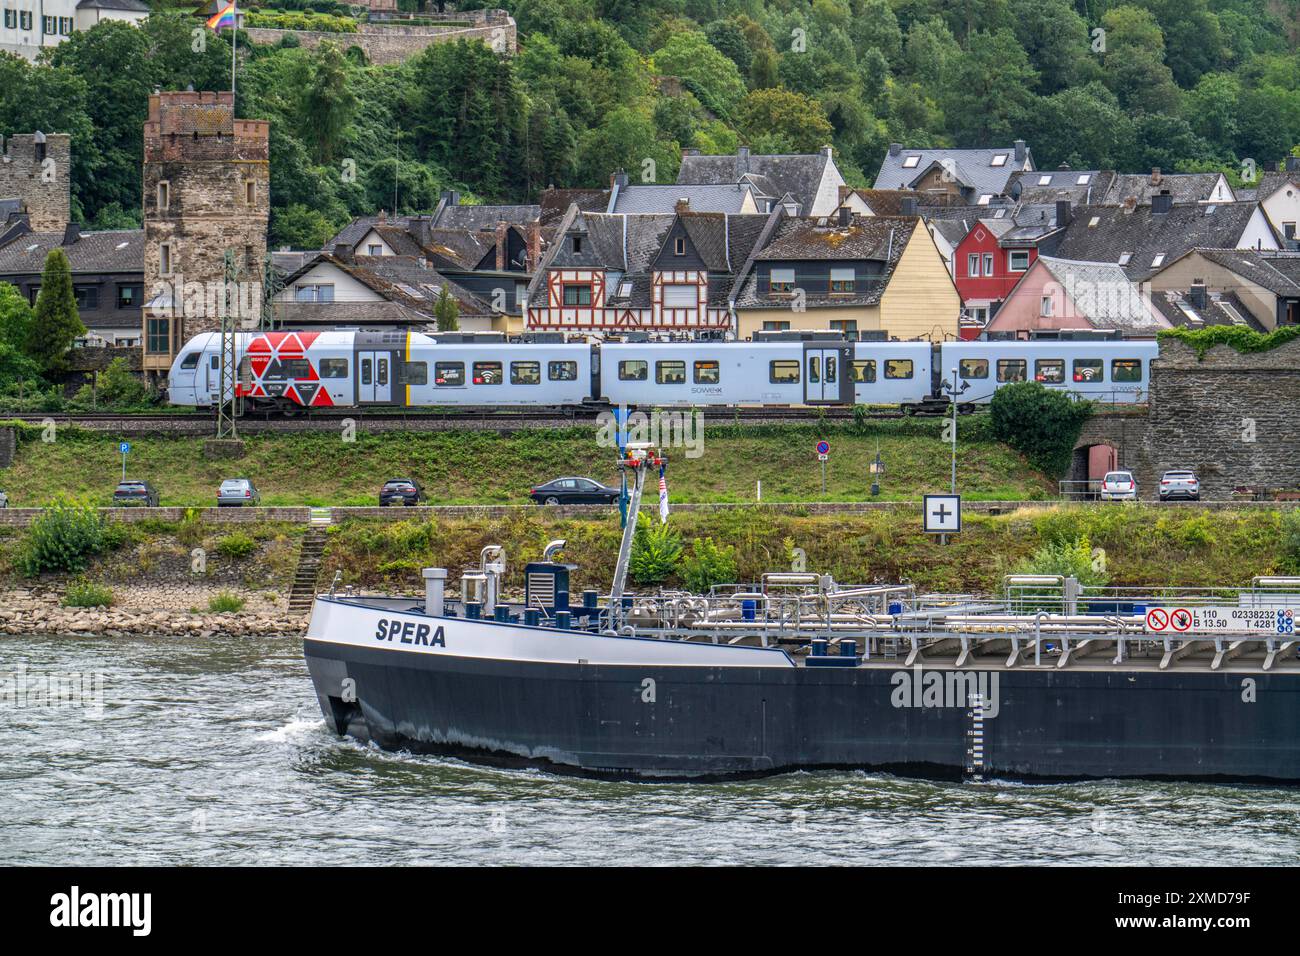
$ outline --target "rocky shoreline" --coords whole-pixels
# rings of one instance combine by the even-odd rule
[[[63,606],[64,587],[38,586],[0,591],[0,635],[73,634],[118,637],[163,637],[188,636],[209,637],[282,635],[295,638],[304,634],[309,615],[288,612],[286,598],[277,592],[222,588],[141,585],[127,590],[108,607],[81,608]],[[245,601],[241,611],[218,613],[208,610],[209,600],[224,591]]]

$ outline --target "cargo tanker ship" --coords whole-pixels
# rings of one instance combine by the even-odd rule
[[[1246,588],[1198,592],[1082,589],[1070,578],[1010,576],[997,596],[917,594],[909,585],[842,586],[827,575],[779,570],[750,585],[715,587],[707,596],[680,592],[626,595],[622,587],[632,540],[628,530],[609,594],[589,590],[570,600],[571,565],[555,560],[563,541],[525,567],[523,601],[502,600],[505,557],[499,547],[485,548],[478,567],[461,575],[459,601],[448,600],[446,569],[426,568],[424,599],[325,594],[317,598],[304,644],[307,663],[327,724],[335,731],[382,747],[619,778],[707,779],[819,768],[854,768],[936,778],[1048,780],[1132,778],[1300,784],[1300,660],[1293,625],[1300,578],[1257,578]]]

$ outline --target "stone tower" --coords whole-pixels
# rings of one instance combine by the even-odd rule
[[[63,232],[70,219],[71,146],[69,134],[45,134],[38,131],[31,134],[13,134],[3,144],[3,154],[0,158],[0,199],[18,199],[22,210],[28,213],[32,230],[38,232]]]
[[[249,307],[260,308],[262,270],[266,252],[269,205],[269,122],[236,119],[232,92],[158,92],[151,96],[144,132],[143,202],[144,242],[144,371],[165,374],[178,350],[195,334],[220,329],[222,309],[238,308],[246,318]],[[232,253],[239,272],[237,289],[225,290],[227,250]]]

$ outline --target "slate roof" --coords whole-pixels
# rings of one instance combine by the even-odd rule
[[[1156,291],[1152,296],[1152,305],[1175,327],[1197,328],[1214,325],[1242,325],[1258,332],[1266,331],[1239,299],[1233,294],[1209,294],[1204,308],[1197,308],[1182,291]]]
[[[840,188],[840,201],[842,205],[852,195],[856,195],[876,215],[901,215],[903,201],[910,198],[915,200],[919,208],[928,197],[914,190],[906,189],[864,189],[845,186]],[[966,204],[962,202],[962,208],[966,208]]]
[[[549,187],[541,192],[539,199],[541,225],[554,227],[562,220],[570,205],[576,204],[581,211],[601,212],[607,210],[610,193],[609,189],[559,189]]]
[[[613,213],[644,214],[673,213],[679,199],[687,199],[691,212],[740,214],[745,202],[754,192],[754,186],[736,184],[702,185],[676,184],[672,185],[631,185],[620,188],[614,200]]]
[[[493,231],[498,223],[504,221],[508,223],[522,225],[540,220],[541,205],[465,205],[443,203],[432,218],[432,227],[440,229],[458,229],[472,231]]]
[[[1254,250],[1200,248],[1187,251],[1186,256],[1196,252],[1208,260],[1224,267],[1257,286],[1281,297],[1300,297],[1300,254],[1292,253],[1270,254]]]
[[[810,154],[742,154],[715,156],[688,154],[682,156],[677,183],[684,185],[713,185],[736,184],[746,177],[768,198],[777,199],[788,193],[800,203],[803,209],[811,209],[827,166],[832,160],[826,151]]]
[[[1141,281],[1189,250],[1198,247],[1234,248],[1258,207],[1257,203],[1231,203],[1209,204],[1192,203],[1173,206],[1168,213],[1153,214],[1151,205],[1138,205],[1132,208],[1104,205],[1081,206],[1072,210],[1072,219],[1055,251],[1057,258],[1118,264],[1123,253],[1131,257],[1123,267],[1130,280]],[[1164,253],[1164,261],[1158,266],[1151,265],[1157,253]]]
[[[1128,331],[1151,331],[1167,327],[1167,321],[1150,307],[1122,269],[1113,263],[1069,260],[1039,255],[1035,263],[1046,269],[1063,288],[1081,317],[1086,317],[1095,328]]]
[[[754,257],[756,261],[849,261],[872,260],[882,262],[882,271],[877,281],[868,282],[858,294],[806,293],[805,303],[810,306],[869,306],[878,304],[911,237],[922,221],[916,217],[857,216],[847,228],[833,219],[802,217],[783,217],[778,223],[769,241]],[[764,296],[759,294],[757,276],[752,270],[746,273],[735,296],[736,308],[790,308],[789,296]]]
[[[900,148],[895,152],[892,145],[884,157],[874,184],[875,189],[895,189],[910,188],[928,169],[949,159],[954,173],[960,182],[970,187],[976,197],[986,194],[1006,195],[1011,173],[1023,168],[1026,160],[1032,170],[1032,152],[1026,147],[1023,161],[1016,162],[1014,146],[991,149],[912,149]],[[1006,156],[1005,162],[998,167],[991,164],[996,156]],[[916,162],[910,166],[903,165],[912,157],[916,157]]]
[[[340,257],[331,252],[322,252],[305,263],[285,280],[286,289],[302,275],[321,262],[332,264],[392,303],[430,317],[444,283],[457,301],[462,316],[491,316],[495,314],[489,304],[432,268],[420,265],[418,258],[405,256],[355,256],[350,259]],[[335,306],[350,306],[354,304],[336,300]]]
[[[1100,202],[1114,182],[1117,174],[1113,171],[1056,169],[1052,170],[1018,171],[1009,178],[1008,194],[1022,204],[1054,203],[1059,200],[1067,200],[1076,205]]]
[[[1150,205],[1152,195],[1168,191],[1175,204],[1205,201],[1209,199],[1222,174],[1211,173],[1163,173],[1155,183],[1150,174],[1117,174],[1103,197],[1093,202],[1110,205],[1120,205],[1130,198],[1135,199],[1138,205]]]
[[[1253,190],[1255,196],[1261,200],[1269,198],[1279,189],[1288,184],[1300,188],[1300,170],[1292,170],[1290,171],[1267,171],[1259,174]]]
[[[949,242],[954,247],[962,241],[970,231],[977,220],[973,218],[929,219],[929,225]]]
[[[41,273],[46,256],[52,249],[61,247],[67,255],[73,273],[144,273],[144,231],[137,229],[94,232],[83,232],[79,240],[67,246],[63,246],[64,232],[27,232],[0,248],[0,274],[9,275]]]

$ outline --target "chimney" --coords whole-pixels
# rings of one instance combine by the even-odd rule
[[[1168,190],[1162,190],[1160,193],[1152,195],[1151,201],[1152,215],[1170,213],[1172,206],[1172,196]]]
[[[540,262],[541,252],[541,242],[540,221],[535,220],[529,222],[527,232],[527,250],[526,271],[532,273],[537,269]]]
[[[677,200],[675,204],[675,213],[679,216],[690,212],[689,198],[682,197]]]
[[[1057,200],[1055,204],[1056,210],[1056,224],[1058,228],[1065,228],[1070,224],[1071,218],[1071,203],[1067,200]]]
[[[900,208],[900,214],[905,217],[913,217],[918,215],[917,210],[917,198],[912,196],[902,197]]]
[[[1285,171],[1290,172],[1300,171],[1300,157],[1294,156],[1288,156],[1285,161]]]
[[[335,258],[341,261],[349,263],[353,261],[353,250],[347,243],[339,243],[334,245],[333,250],[333,254]]]
[[[829,159],[833,158],[833,147],[830,145],[824,145],[821,149],[822,155]]]
[[[1204,282],[1193,282],[1189,288],[1188,296],[1188,300],[1193,307],[1198,310],[1203,310],[1207,308],[1207,288]]]
[[[377,216],[377,225],[384,225],[387,221],[386,210],[380,209]]]
[[[610,186],[611,190],[617,188],[621,189],[627,186],[629,181],[626,171],[620,168],[613,173],[610,178]]]
[[[1058,169],[1060,171],[1070,171],[1071,168],[1068,163],[1064,163],[1059,164]]]
[[[1150,179],[1150,185],[1157,186],[1162,182],[1162,175],[1160,167],[1153,167]]]
[[[899,155],[901,151],[901,144],[897,143],[891,143],[888,149],[888,153],[891,157]]]
[[[840,227],[847,227],[851,225],[852,221],[852,211],[846,206],[841,206],[838,211],[838,219]]]
[[[737,163],[740,173],[744,174],[749,172],[749,166],[750,150],[748,146],[740,146],[737,150]]]
[[[1129,196],[1124,198],[1123,207],[1124,214],[1130,214],[1135,210],[1137,202],[1136,197],[1132,196]]]
[[[495,228],[496,271],[505,271],[507,263],[508,227],[506,221],[498,221]]]
[[[1020,163],[1024,161],[1026,154],[1026,144],[1024,140],[1019,139],[1014,141],[1014,154],[1016,162]]]
[[[71,222],[66,225],[64,232],[63,239],[61,244],[66,247],[74,244],[80,239],[81,227],[78,223]]]

